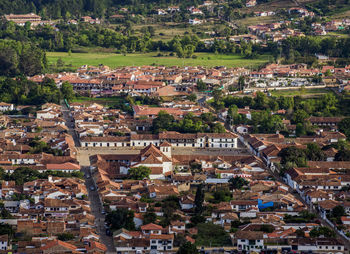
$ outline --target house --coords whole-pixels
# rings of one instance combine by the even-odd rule
[[[153,223],[149,223],[149,224],[141,226],[141,230],[143,235],[161,235],[162,233],[163,227]]]
[[[41,17],[33,13],[28,13],[30,14],[14,14],[4,15],[4,17],[7,21],[11,21],[15,23],[20,26],[23,26],[27,23],[25,22],[29,22],[33,25],[39,25],[41,21]]]
[[[10,246],[9,237],[6,233],[5,235],[0,235],[0,250],[8,250]]]
[[[41,248],[42,252],[42,253],[46,254],[57,253],[57,254],[62,253],[73,253],[77,252],[77,247],[69,243],[58,240],[51,240],[53,241],[48,241],[43,243]]]
[[[7,103],[3,102],[0,102],[0,111],[4,112],[5,111],[10,111],[14,110],[14,105],[12,104]]]
[[[189,19],[189,22],[187,22],[191,25],[198,25],[203,23],[203,21],[199,19],[195,18],[193,19]]]
[[[306,119],[306,120],[310,122],[312,125],[323,126],[337,126],[337,124],[343,119],[340,117],[318,117],[312,116]]]
[[[314,239],[308,238],[298,238],[294,239],[290,239],[290,244],[292,248],[292,251],[307,252],[320,253],[324,252],[331,253],[343,253],[344,251],[344,244],[341,243],[338,239],[334,238],[312,238]]]
[[[162,9],[158,9],[157,11],[158,15],[167,15],[167,12],[166,11]]]
[[[189,210],[195,207],[195,199],[194,195],[185,195],[187,196],[182,196],[179,201],[181,208],[181,210]]]
[[[256,0],[248,0],[246,3],[246,7],[252,7],[256,6],[257,3]]]
[[[258,231],[240,230],[236,232],[235,237],[235,238],[237,242],[237,246],[239,251],[258,252],[260,252],[262,248],[263,250],[264,244],[264,233],[260,231]]]
[[[150,249],[156,251],[170,251],[173,249],[174,235],[172,234],[152,234],[149,236],[150,242]]]

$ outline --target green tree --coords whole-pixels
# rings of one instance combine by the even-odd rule
[[[308,160],[315,161],[324,161],[326,157],[324,153],[321,149],[317,143],[309,143],[308,145],[307,143],[306,155]]]
[[[155,223],[157,219],[157,215],[153,212],[146,212],[143,217],[144,218],[143,220],[143,224]]]
[[[330,238],[330,237],[332,238],[336,236],[335,232],[331,229],[327,227],[323,226],[319,226],[321,227],[316,227],[311,230],[309,234],[311,235],[309,236],[314,238],[322,236]]]
[[[193,93],[187,96],[188,101],[189,100],[195,102],[197,99],[197,97],[195,93]]]
[[[338,151],[335,155],[335,161],[350,161],[350,150],[346,149],[342,149]]]
[[[135,225],[133,220],[134,216],[134,212],[132,210],[128,210],[124,208],[118,208],[117,210],[107,213],[106,217],[106,221],[111,228],[113,230],[117,230],[123,228],[127,229],[128,230],[133,230],[135,229]]]
[[[197,85],[197,90],[201,92],[206,91],[208,88],[207,84],[205,84],[202,80],[198,80]]]
[[[241,92],[245,87],[245,80],[244,76],[240,76],[238,80],[238,87]]]
[[[204,197],[204,193],[202,184],[198,185],[195,198],[195,212],[196,214],[200,214],[202,213],[204,209],[203,207]]]
[[[200,252],[197,249],[195,245],[190,242],[186,241],[188,242],[186,242],[180,246],[179,250],[178,248],[177,254],[197,254]]]
[[[138,180],[142,180],[148,178],[151,173],[151,169],[145,166],[140,166],[135,168],[131,168],[128,170],[128,174],[130,179]]]
[[[310,117],[309,116],[308,114],[305,110],[299,109],[295,111],[292,118],[293,122],[297,124],[298,123],[304,123],[306,118]]]
[[[72,233],[64,232],[65,233],[61,233],[57,235],[58,239],[58,240],[65,241],[69,241],[74,239],[74,235]]]
[[[74,95],[73,86],[69,83],[65,81],[65,82],[62,83],[61,90],[60,88],[63,98],[64,98],[68,101],[71,101],[74,97]]]
[[[350,138],[350,118],[346,118],[342,119],[338,124],[338,127],[339,131],[345,134],[348,139]]]
[[[162,131],[169,130],[172,128],[175,121],[174,116],[171,115],[164,111],[160,111],[158,114],[157,118],[154,119],[152,123],[152,129],[154,133],[158,133]]]
[[[282,165],[286,165],[288,161],[288,163],[293,163],[298,167],[303,167],[307,165],[306,161],[307,161],[306,155],[304,150],[296,147],[294,146],[290,146],[292,147],[287,147],[282,149],[279,153],[278,156],[281,157],[281,163]]]
[[[236,189],[241,189],[245,186],[249,184],[249,182],[243,178],[241,177],[234,177],[229,180],[229,181],[231,188]]]
[[[346,215],[346,213],[344,207],[340,205],[337,206],[333,208],[331,213],[332,217],[339,218]]]

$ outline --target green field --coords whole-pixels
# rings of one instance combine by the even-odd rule
[[[294,96],[313,97],[317,97],[327,93],[332,93],[332,91],[326,88],[312,88],[308,89],[297,89],[279,90],[271,90],[269,91],[273,97],[274,96],[278,97],[281,96]]]
[[[104,98],[104,97],[99,98],[81,97],[77,97],[73,99],[72,102],[76,102],[84,104],[98,103],[99,104],[107,106],[113,106],[118,105],[125,102],[121,97],[108,97]]]
[[[79,67],[83,65],[91,65],[96,66],[100,64],[106,65],[112,68],[123,66],[134,66],[153,65],[176,66],[204,66],[211,67],[216,66],[239,67],[247,67],[256,68],[269,61],[269,56],[265,55],[261,56],[257,59],[245,59],[239,55],[225,55],[209,53],[194,53],[197,57],[196,59],[190,58],[181,59],[174,56],[168,56],[158,57],[156,53],[134,54],[129,54],[125,55],[110,53],[73,53],[69,54],[64,52],[47,52],[47,57],[50,64],[55,64],[60,57],[66,65],[70,65],[73,67]]]

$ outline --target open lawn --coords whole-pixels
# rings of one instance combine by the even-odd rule
[[[102,98],[104,97],[99,98],[81,97],[77,97],[72,100],[72,102],[76,102],[88,105],[88,104],[92,103],[96,103],[101,104],[107,106],[115,106],[126,102],[120,97],[112,97]]]
[[[296,89],[276,90],[272,90],[268,91],[272,94],[270,95],[278,97],[281,96],[293,96],[312,97],[318,97],[324,94],[328,93],[332,93],[332,91],[326,88],[311,88],[309,89]]]
[[[158,57],[156,52],[152,53],[138,54],[129,54],[125,55],[110,53],[73,53],[69,54],[64,52],[47,52],[47,57],[50,64],[55,64],[60,57],[66,65],[70,65],[76,68],[85,65],[91,65],[96,66],[100,64],[106,65],[112,68],[123,66],[134,66],[153,65],[176,66],[204,66],[211,67],[216,66],[239,67],[247,67],[256,68],[269,61],[269,56],[265,55],[261,56],[257,59],[245,59],[239,55],[218,55],[211,53],[195,53],[197,59],[191,58],[182,59],[175,56],[166,56]]]

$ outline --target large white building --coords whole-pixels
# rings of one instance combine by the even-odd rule
[[[204,148],[211,148],[228,149],[237,148],[237,135],[230,132],[222,133],[207,133],[187,134],[183,134],[176,132],[172,132],[164,132],[157,135],[151,134],[135,134],[128,137],[84,137],[80,139],[82,147],[124,147],[128,146],[135,147],[145,147],[151,144],[158,146],[164,142],[168,142],[172,147]]]

